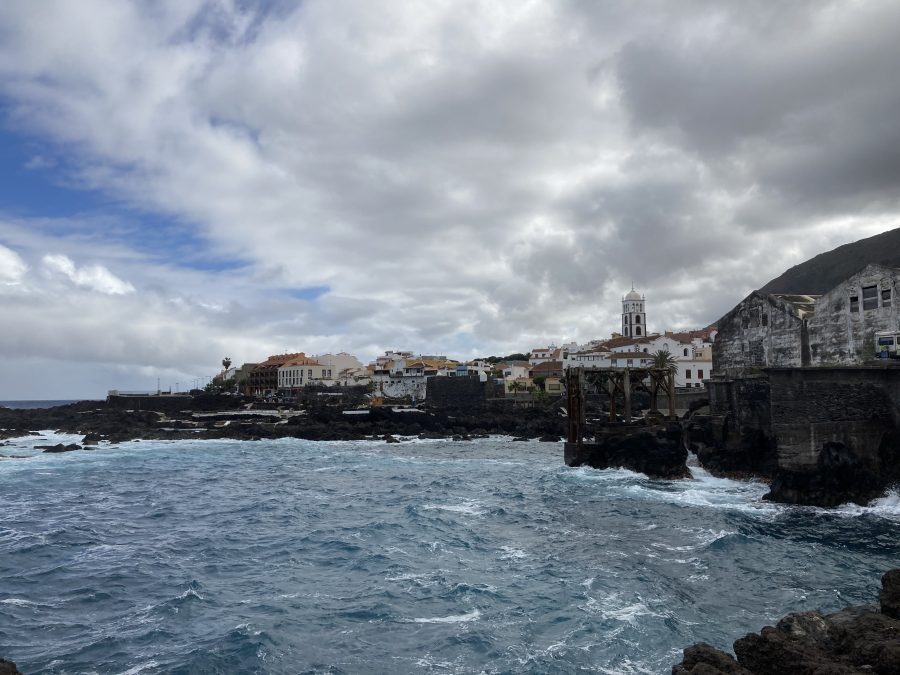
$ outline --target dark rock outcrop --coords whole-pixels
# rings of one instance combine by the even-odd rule
[[[773,626],[764,627],[760,633],[752,633],[734,642],[735,658],[706,644],[698,644],[684,649],[684,660],[672,668],[673,675],[853,675],[858,674],[897,675],[900,671],[900,620],[896,613],[900,599],[900,570],[892,570],[882,577],[881,612],[874,606],[853,607],[825,615],[815,612],[792,613]]]
[[[15,663],[4,659],[0,659],[0,675],[23,675],[17,668]]]
[[[584,443],[579,450],[575,444],[566,443],[566,463],[570,466],[587,465],[597,469],[622,468],[643,473],[650,477],[666,479],[687,478],[690,474],[686,464],[688,451],[683,447],[682,430],[679,422],[653,426],[609,426],[599,430],[594,443]]]
[[[529,438],[550,437],[559,438],[565,434],[565,419],[556,408],[521,408],[510,405],[481,405],[475,409],[465,408],[433,407],[410,413],[398,413],[387,407],[367,409],[360,414],[345,415],[342,407],[327,405],[310,405],[286,420],[275,411],[270,416],[234,406],[242,400],[238,397],[210,397],[194,401],[189,397],[178,397],[171,410],[159,411],[146,409],[153,401],[140,401],[145,409],[124,408],[128,401],[121,397],[114,405],[99,401],[88,401],[46,409],[28,410],[0,409],[0,429],[17,430],[10,435],[21,436],[32,430],[49,429],[84,436],[83,446],[91,446],[102,440],[117,443],[139,440],[218,439],[254,440],[292,437],[310,440],[360,440],[388,435],[430,438],[483,437],[488,434],[516,435]],[[220,410],[209,409],[215,403],[228,404]],[[198,417],[192,407],[196,403],[204,414]]]
[[[881,612],[889,617],[900,620],[900,569],[894,569],[886,573],[882,579],[882,589],[879,596]]]
[[[37,449],[43,450],[44,453],[58,453],[69,452],[82,449],[82,446],[75,444],[65,444],[59,443],[55,445],[41,445],[33,446]]]

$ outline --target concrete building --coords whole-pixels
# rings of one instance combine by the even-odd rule
[[[877,352],[875,333],[880,332],[896,332],[900,327],[900,312],[895,302],[900,276],[900,270],[879,265],[870,265],[865,268],[816,300],[815,312],[808,322],[810,364],[815,366],[822,365],[846,365],[860,363],[875,356]]]
[[[713,366],[715,375],[730,376],[744,375],[772,367],[836,366],[859,365],[876,356],[876,333],[900,331],[900,315],[894,301],[900,279],[900,270],[879,265],[870,265],[823,295],[763,295],[756,290],[718,321],[719,332],[713,346]]]
[[[808,321],[813,314],[818,296],[807,295],[765,294],[754,291],[717,322],[718,334],[713,345],[713,371],[719,375],[736,375],[745,374],[769,367],[798,367],[810,364]]]
[[[275,394],[279,386],[279,370],[285,363],[297,358],[305,358],[305,353],[289,353],[269,356],[265,361],[258,364],[250,371],[247,383],[247,388],[250,394],[256,396],[265,396]]]

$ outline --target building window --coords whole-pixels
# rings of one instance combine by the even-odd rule
[[[768,315],[764,313],[762,316],[762,324],[763,326],[767,326],[768,324]]]
[[[697,377],[698,379],[702,379],[703,377],[703,370],[699,370],[699,368],[697,372]]]
[[[688,350],[689,349],[685,348],[683,350],[683,356],[688,356]]]
[[[691,379],[691,372],[690,370],[686,370],[685,377],[687,379]]]
[[[892,292],[891,288],[883,288],[881,291],[882,307],[890,307],[892,300]]]
[[[849,300],[850,302],[850,312],[855,313],[859,312],[859,303],[858,296],[850,296]]]
[[[863,310],[868,310],[877,309],[878,305],[878,290],[877,286],[874,285],[870,286],[865,286],[862,288],[863,306]]]
[[[635,329],[635,335],[639,336],[642,335],[640,326],[637,326]]]
[[[639,315],[635,317],[635,323],[639,324],[641,323],[641,319]]]

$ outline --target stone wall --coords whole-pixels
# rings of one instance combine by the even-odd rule
[[[885,435],[897,428],[899,422],[897,395],[900,388],[900,367],[835,367],[831,368],[773,369],[769,371],[771,390],[772,431],[778,441],[778,468],[795,471],[812,470],[818,465],[822,448],[827,444],[839,443],[850,450],[862,460],[876,462]]]
[[[427,377],[427,403],[446,408],[480,408],[484,400],[485,383],[480,382],[478,377]]]
[[[133,396],[111,395],[107,397],[107,403],[110,408],[125,410],[136,410],[172,413],[184,410],[206,411],[234,409],[244,402],[243,397],[208,394],[195,396],[185,395],[144,395]]]
[[[804,321],[795,314],[791,304],[775,296],[764,295],[754,291],[717,322],[718,333],[713,344],[713,375],[737,375],[772,366],[802,366],[804,359]]]

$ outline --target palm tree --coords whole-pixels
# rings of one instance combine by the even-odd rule
[[[662,350],[655,352],[652,356],[652,367],[658,369],[667,370],[673,373],[677,370],[677,359],[671,353],[666,350]],[[651,378],[651,410],[657,410],[657,399],[659,386],[659,382],[655,378]],[[671,394],[667,390],[667,395]]]
[[[671,353],[666,350],[661,350],[654,353],[652,357],[653,368],[669,370],[677,370],[677,360]]]

